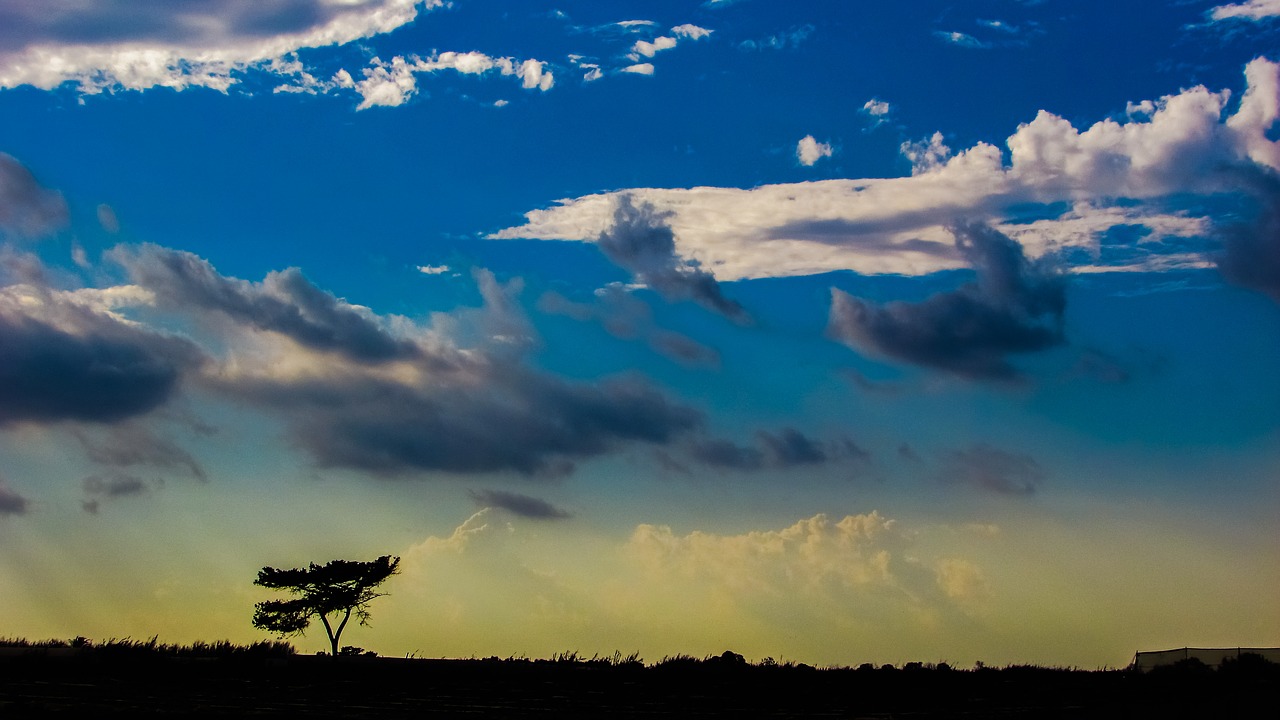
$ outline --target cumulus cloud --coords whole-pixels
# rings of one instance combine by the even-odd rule
[[[1269,18],[1280,16],[1280,0],[1249,0],[1243,3],[1218,6],[1211,9],[1209,13],[1212,20],[1218,20],[1239,19],[1255,21],[1259,21]]]
[[[478,512],[450,532],[433,535],[401,553],[404,569],[394,592],[409,599],[405,617],[388,620],[397,627],[417,627],[423,616],[438,619],[422,626],[433,645],[445,652],[474,652],[479,637],[482,653],[510,651],[510,628],[522,628],[520,652],[546,654],[567,643],[588,649],[603,640],[650,653],[721,651],[727,643],[750,657],[782,654],[839,662],[808,643],[816,627],[829,646],[833,635],[867,655],[926,652],[910,645],[923,637],[935,650],[940,637],[964,645],[957,635],[984,631],[968,612],[991,591],[978,564],[954,551],[936,558],[917,539],[921,532],[876,512],[811,517],[739,531],[677,530],[665,525],[639,524],[625,540],[578,535],[566,540],[553,531],[529,532],[519,517],[504,525],[492,509]],[[522,603],[495,602],[495,598],[523,597]]]
[[[555,520],[572,518],[572,513],[559,508],[543,500],[514,492],[487,490],[469,491],[472,500],[483,507],[503,509],[520,517],[538,520]]]
[[[637,376],[573,383],[529,367],[524,359],[537,340],[518,300],[521,282],[500,283],[488,272],[475,273],[484,305],[431,316],[429,323],[382,315],[344,301],[313,285],[297,270],[271,272],[259,283],[223,276],[205,260],[189,253],[145,245],[116,247],[106,255],[125,269],[134,284],[60,292],[40,284],[40,267],[16,268],[29,280],[0,288],[0,427],[26,423],[76,423],[115,427],[72,427],[92,462],[138,475],[140,467],[204,477],[204,470],[190,453],[141,424],[124,424],[163,408],[184,387],[278,415],[295,445],[321,466],[362,470],[381,475],[511,472],[532,476],[555,476],[573,472],[575,462],[641,445],[664,446],[703,429],[703,413],[673,400]],[[188,328],[194,340],[153,331],[148,323]]]
[[[184,378],[199,368],[205,354],[189,340],[156,332],[124,320],[89,299],[36,286],[21,284],[0,288],[0,426],[17,423],[49,423],[65,421],[111,423],[148,413],[165,404],[176,394]]]
[[[600,233],[596,242],[607,257],[616,264],[632,273],[637,281],[651,288],[668,300],[692,300],[738,323],[750,323],[750,316],[740,304],[725,297],[714,275],[679,257],[676,251],[675,235],[667,221],[667,214],[658,212],[648,203],[634,204],[630,196],[621,194],[616,201],[612,225]]]
[[[797,159],[800,164],[806,166],[812,166],[819,160],[824,157],[831,157],[833,152],[831,144],[818,142],[812,135],[807,135],[798,142],[796,150]]]
[[[709,36],[713,31],[691,24],[683,24],[670,28],[671,35],[657,37],[651,40],[638,40],[631,46],[629,57],[632,61],[637,61],[641,58],[652,58],[659,52],[675,48],[679,43],[679,38],[696,41]]]
[[[33,238],[49,234],[64,227],[68,220],[68,207],[61,193],[43,187],[25,166],[9,155],[0,152],[0,238],[6,235],[19,238]]]
[[[152,292],[159,302],[184,308],[215,312],[263,331],[279,333],[308,348],[342,354],[355,360],[377,362],[415,357],[420,349],[410,340],[396,336],[367,309],[351,305],[316,287],[295,268],[270,273],[261,283],[255,284],[222,276],[206,261],[190,253],[172,250],[153,245],[118,247],[109,255],[126,268],[135,284]]]
[[[373,107],[397,107],[403,105],[416,93],[417,84],[413,69],[403,57],[395,56],[388,64],[375,57],[370,67],[363,69],[364,78],[354,83],[354,88],[361,98],[356,110],[363,110]]]
[[[1006,140],[1007,153],[985,142],[953,153],[940,134],[902,148],[914,167],[910,177],[836,180],[764,186],[748,189],[705,187],[685,189],[638,188],[561,200],[554,207],[529,211],[524,225],[494,232],[491,237],[594,241],[613,221],[616,197],[624,194],[663,213],[678,242],[679,255],[699,262],[723,280],[810,274],[839,270],[914,275],[964,267],[964,257],[956,252],[947,228],[958,216],[981,220],[1018,239],[1029,257],[1071,252],[1072,263],[1097,264],[1101,238],[1112,228],[1131,224],[1152,231],[1134,251],[1144,257],[1117,260],[1115,268],[1149,271],[1188,266],[1186,262],[1163,264],[1158,258],[1170,251],[1160,241],[1171,228],[1177,238],[1203,233],[1209,220],[1172,209],[1170,198],[1245,192],[1249,168],[1280,168],[1280,144],[1268,136],[1280,107],[1277,63],[1259,57],[1245,68],[1247,90],[1234,114],[1227,114],[1230,93],[1196,86],[1151,102],[1149,110],[1121,121],[1106,119],[1080,131],[1062,118],[1042,110]],[[1033,232],[1021,232],[1013,209],[1031,204],[1046,210]],[[1084,217],[1097,221],[1084,233]],[[1051,212],[1057,203],[1068,209]]]
[[[620,72],[632,74],[649,75],[653,75],[655,71],[653,64],[649,63],[638,63],[621,68]]]
[[[520,60],[510,57],[496,57],[477,52],[459,52],[447,51],[424,57],[414,55],[393,57],[389,62],[374,58],[369,67],[362,69],[363,79],[355,82],[348,74],[323,87],[326,91],[338,87],[351,87],[362,97],[357,111],[375,107],[397,107],[409,101],[417,93],[417,75],[449,71],[467,75],[480,75],[491,73],[518,78],[525,89],[550,90],[554,84],[554,74],[547,69],[544,62],[534,59]]]
[[[870,116],[879,118],[887,115],[890,111],[890,104],[887,102],[873,98],[864,103],[862,110]]]
[[[1009,355],[1046,349],[1064,342],[1065,285],[1061,276],[1048,268],[1028,262],[1018,244],[992,228],[976,224],[960,224],[954,230],[957,249],[977,270],[977,280],[952,291],[940,292],[918,303],[898,302],[876,305],[833,288],[828,334],[858,351],[946,371],[970,379],[1013,380],[1020,376],[1008,360]]]
[[[981,490],[1005,495],[1026,496],[1035,493],[1047,475],[1035,459],[1026,455],[1008,452],[983,443],[979,443],[967,449],[950,451],[943,456],[942,478],[944,482],[963,484]]]
[[[691,24],[683,24],[671,28],[671,32],[676,36],[685,37],[689,39],[696,40],[709,36],[714,31]]]
[[[158,86],[179,89],[196,86],[224,91],[237,81],[233,74],[254,67],[263,67],[300,49],[339,45],[395,30],[415,20],[420,10],[443,6],[442,0],[318,0],[304,3],[291,0],[214,0],[207,2],[134,5],[115,3],[84,4],[10,3],[0,12],[0,88],[30,85],[47,90],[69,82],[86,94],[115,89],[142,90]]]
[[[653,58],[658,51],[671,49],[677,46],[677,41],[674,37],[660,36],[651,41],[638,41],[632,46],[632,50],[637,60],[640,56],[648,58]]]
[[[4,478],[0,476],[0,517],[7,516],[19,516],[27,514],[30,508],[30,501],[9,486]]]
[[[510,471],[528,475],[561,475],[572,471],[574,461],[616,451],[632,444],[664,445],[702,426],[702,413],[674,402],[639,378],[616,378],[594,383],[571,383],[531,369],[521,361],[533,331],[517,305],[518,282],[502,286],[489,273],[478,273],[484,309],[437,315],[429,328],[360,311],[292,275],[273,274],[260,284],[220,276],[205,261],[186,254],[154,248],[116,254],[142,284],[152,288],[166,310],[200,319],[220,318],[224,355],[199,377],[203,389],[282,416],[296,445],[323,467],[353,468],[383,475],[405,475],[434,471],[469,473]],[[405,337],[390,333],[388,327],[399,325]]]

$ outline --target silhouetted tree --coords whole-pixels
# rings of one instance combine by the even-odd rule
[[[268,588],[289,592],[296,596],[292,599],[263,601],[256,604],[252,622],[255,627],[286,636],[304,633],[313,617],[319,617],[325,629],[335,657],[339,654],[339,639],[353,614],[361,625],[366,625],[369,618],[368,606],[371,601],[386,594],[377,592],[375,588],[398,571],[399,557],[383,556],[369,562],[334,560],[322,566],[312,563],[307,568],[285,569],[263,567],[253,584]],[[341,618],[335,628],[329,618],[330,614]]]

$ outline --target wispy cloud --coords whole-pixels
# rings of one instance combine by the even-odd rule
[[[9,516],[19,516],[27,514],[30,510],[30,501],[9,486],[4,478],[0,476],[0,517]]]
[[[14,158],[0,151],[0,237],[33,238],[47,235],[66,226],[68,219],[68,207],[61,193],[46,188],[39,183],[27,168]]]
[[[942,31],[940,30],[933,33],[934,37],[956,46],[965,48],[976,49],[986,49],[992,46],[990,43],[978,39],[971,35],[957,31]]]
[[[685,365],[717,367],[721,357],[716,350],[682,334],[658,327],[654,320],[651,308],[627,289],[614,284],[596,291],[594,301],[590,303],[575,302],[554,291],[548,291],[539,298],[538,309],[546,313],[565,316],[584,322],[597,322],[606,332],[621,339],[643,341],[658,354]]]
[[[785,31],[759,39],[749,39],[742,41],[737,45],[740,49],[748,51],[767,50],[779,50],[794,49],[806,41],[816,30],[815,26],[808,24],[795,26]]]
[[[1045,479],[1046,473],[1035,459],[1026,455],[1006,451],[981,443],[966,449],[950,451],[943,455],[942,478],[944,482],[968,485],[977,489],[1004,495],[1023,496],[1034,494]]]
[[[1210,18],[1216,21],[1234,19],[1260,21],[1275,17],[1280,16],[1280,0],[1249,0],[1243,3],[1223,5],[1212,8],[1209,12]]]
[[[871,454],[849,438],[825,441],[812,438],[794,428],[786,427],[776,432],[760,431],[756,433],[751,444],[743,446],[727,440],[710,438],[692,442],[687,449],[688,455],[696,462],[710,467],[743,471],[754,471],[764,469],[784,469],[809,465],[820,465],[840,461],[867,462]]]
[[[483,507],[497,508],[505,510],[521,517],[538,520],[560,520],[574,517],[571,513],[537,498],[513,492],[489,490],[468,491],[474,502]]]

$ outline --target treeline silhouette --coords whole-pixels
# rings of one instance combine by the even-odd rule
[[[297,714],[325,718],[410,718],[432,713],[484,717],[538,718],[635,717],[817,717],[965,719],[999,718],[1276,718],[1280,665],[1247,654],[1216,668],[1185,661],[1144,673],[1129,669],[1085,669],[1016,665],[957,669],[943,662],[824,667],[767,658],[754,664],[732,651],[700,658],[679,653],[648,664],[636,653],[586,656],[570,650],[545,659],[487,657],[462,659],[386,658],[349,646],[337,657],[300,654],[286,642],[163,644],[156,640],[76,640],[37,642],[0,639],[0,717],[229,717],[250,714]]]

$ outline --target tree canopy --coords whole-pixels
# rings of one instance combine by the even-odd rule
[[[255,627],[285,636],[304,633],[313,618],[318,617],[324,626],[334,656],[338,655],[340,636],[354,614],[360,625],[367,625],[370,615],[367,607],[373,600],[386,594],[375,591],[378,586],[398,571],[400,558],[387,555],[369,562],[340,560],[333,560],[322,566],[312,563],[306,568],[280,569],[264,566],[253,584],[294,594],[292,599],[263,601],[256,604],[252,622]],[[335,615],[336,627],[330,619],[329,615]]]

